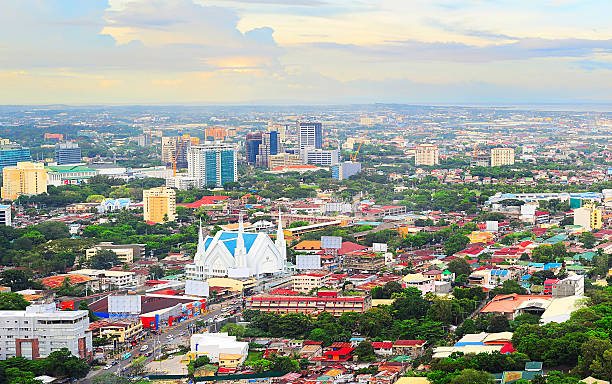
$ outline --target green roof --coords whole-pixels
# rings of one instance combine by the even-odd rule
[[[402,362],[411,361],[412,359],[412,357],[404,355],[400,355],[392,359],[393,362]]]
[[[525,364],[525,370],[531,371],[534,370],[540,370],[543,368],[543,364],[542,362],[534,361],[530,361]]]
[[[49,166],[45,167],[46,169],[50,171],[62,173],[75,172],[94,172],[97,170],[78,165],[73,165],[75,166]]]
[[[590,251],[575,255],[574,258],[576,260],[585,259],[589,261],[592,261],[594,256],[598,255],[597,254],[597,253]]]

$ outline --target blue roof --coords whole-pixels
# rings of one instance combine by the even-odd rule
[[[544,265],[544,270],[560,268],[563,265],[560,263],[548,263]]]
[[[529,263],[528,266],[533,267],[539,268],[543,268],[544,267],[544,263],[539,263],[531,262],[533,263]]]
[[[236,245],[236,241],[238,234],[234,232],[227,232],[223,231],[219,237],[219,241],[223,242],[230,253],[234,255]],[[258,234],[250,233],[243,233],[243,239],[244,243],[247,253],[249,252],[254,243],[257,238]],[[212,241],[212,238],[208,238],[205,243],[206,250]]]
[[[527,280],[532,276],[528,274],[526,275],[524,275],[520,278],[523,280]]]
[[[491,272],[491,276],[504,276],[508,275],[508,271],[506,270],[493,269],[493,270],[489,271]]]
[[[210,237],[206,239],[205,242],[205,250],[209,248],[208,247],[212,241],[213,239],[214,238]]]
[[[484,343],[482,342],[458,342],[453,346],[458,347],[470,345],[484,345]]]
[[[9,205],[0,205],[0,209],[4,209],[12,207]]]

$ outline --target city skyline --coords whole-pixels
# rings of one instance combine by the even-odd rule
[[[31,0],[15,3],[1,0],[0,28],[6,37],[0,62],[1,104],[303,104],[391,102],[398,103],[505,103],[528,102],[553,103],[612,103],[609,90],[612,85],[612,28],[605,22],[612,5],[604,1],[543,0],[539,1],[387,1],[363,2],[308,0],[187,0],[146,2],[141,0],[67,1],[40,2]]]

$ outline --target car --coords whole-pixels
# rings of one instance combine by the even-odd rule
[[[150,357],[152,354],[152,352],[150,351],[148,352],[146,352],[145,355],[146,357]]]
[[[106,370],[110,369],[111,367],[112,369],[113,364],[109,364],[105,365],[103,369]]]
[[[147,345],[143,345],[140,349],[141,352],[144,352],[148,350],[149,346]]]

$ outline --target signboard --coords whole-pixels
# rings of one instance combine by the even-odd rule
[[[227,270],[228,272],[228,277],[231,278],[239,279],[243,278],[247,278],[251,276],[250,269],[248,268],[231,268]]]
[[[497,232],[499,228],[498,221],[486,221],[486,231],[491,232]]]
[[[316,270],[321,269],[321,259],[320,255],[309,254],[307,255],[296,255],[296,268],[299,270]]]
[[[109,313],[136,314],[141,314],[141,295],[118,295],[116,296],[108,296],[108,309]]]
[[[342,246],[342,237],[334,236],[322,236],[321,239],[321,248],[324,249],[340,249]]]
[[[386,243],[373,243],[373,251],[378,253],[379,252],[384,253],[385,251],[386,253],[388,249]]]
[[[209,297],[209,283],[204,281],[187,280],[185,284],[185,294],[188,295],[203,297]]]

